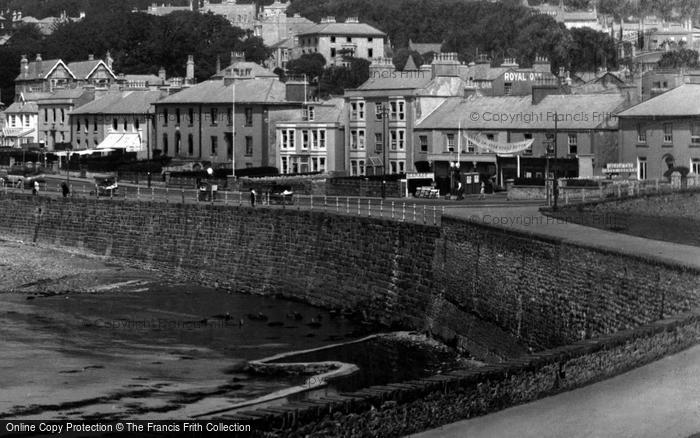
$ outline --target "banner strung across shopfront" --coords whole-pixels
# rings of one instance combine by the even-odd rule
[[[498,154],[512,154],[526,150],[531,147],[531,146],[535,139],[529,139],[524,141],[511,143],[503,143],[491,140],[480,134],[467,134],[466,139],[481,149],[490,152]]]

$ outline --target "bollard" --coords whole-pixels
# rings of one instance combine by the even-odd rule
[[[336,202],[336,213],[340,212],[339,211],[339,200],[337,196],[336,196],[335,200]]]
[[[434,225],[437,225],[437,211],[436,206],[433,206],[433,221]]]
[[[357,200],[357,209],[358,207],[357,211],[359,217],[361,214],[361,202],[359,197]]]
[[[427,208],[424,204],[423,211],[423,224],[427,224],[426,212]]]
[[[239,206],[243,205],[242,204],[242,192],[239,192]]]
[[[371,201],[372,200],[368,199],[368,217],[371,217]]]
[[[416,220],[416,205],[414,202],[413,207],[413,221],[415,224]]]
[[[350,214],[349,213],[350,204],[349,197],[346,197],[346,214]]]
[[[404,201],[402,204],[402,216],[401,221],[404,222],[405,220],[405,216],[406,204]]]
[[[228,203],[228,191],[223,192],[225,193],[225,195],[224,204],[227,205]]]
[[[391,204],[391,218],[394,219],[395,217],[395,201],[392,201]]]
[[[380,218],[383,218],[383,200],[380,200]]]

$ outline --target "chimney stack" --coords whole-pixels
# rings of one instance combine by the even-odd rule
[[[110,51],[107,51],[105,57],[105,63],[110,70],[112,69],[113,63],[113,59],[111,56],[111,55]]]
[[[219,55],[217,55],[216,61],[215,70],[217,73],[221,71],[221,59]]]
[[[88,61],[94,61],[94,54],[89,54],[88,57]]]
[[[186,68],[186,79],[189,83],[194,81],[194,70],[195,68],[194,59],[193,55],[188,55],[187,63]]]
[[[165,67],[161,67],[158,72],[158,76],[160,80],[164,83],[166,80],[166,70],[163,68]]]
[[[233,64],[239,62],[245,62],[245,54],[244,52],[240,52],[232,51],[231,54],[231,64]]]
[[[35,63],[36,61],[36,72],[37,76],[39,76],[43,75],[43,61],[41,55],[42,54],[38,54],[37,53]]]
[[[25,78],[28,77],[28,71],[29,69],[28,64],[28,60],[26,55],[22,55],[21,62],[21,73]]]

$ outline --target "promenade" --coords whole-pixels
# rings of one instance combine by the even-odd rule
[[[700,345],[604,381],[572,391],[563,393],[480,417],[455,423],[414,435],[413,438],[583,438],[604,437],[627,438],[685,438],[700,432],[700,395],[697,390],[700,385]]]

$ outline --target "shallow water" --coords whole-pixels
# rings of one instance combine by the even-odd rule
[[[303,385],[308,376],[258,376],[243,372],[242,368],[247,361],[263,359],[280,353],[317,348],[358,339],[372,332],[372,328],[305,304],[267,297],[237,294],[199,286],[165,283],[133,278],[114,287],[102,287],[91,293],[48,295],[0,294],[0,323],[3,328],[0,349],[0,386],[4,397],[0,401],[0,418],[150,418],[184,418],[243,402],[296,385]],[[361,370],[352,376],[334,380],[328,388],[293,397],[310,397],[330,391],[347,391],[370,385],[425,375],[439,366],[440,358],[406,344],[375,340],[296,356],[284,361],[305,362],[332,360],[357,363]]]

